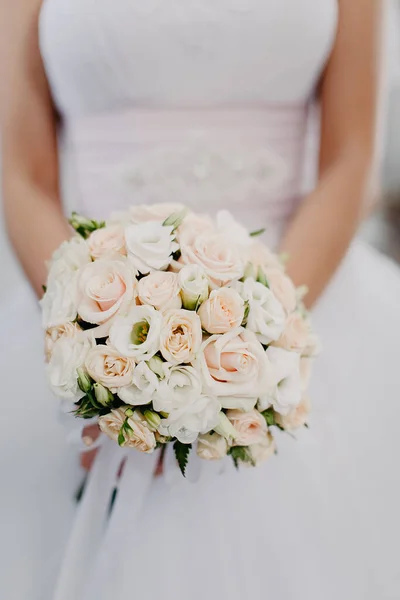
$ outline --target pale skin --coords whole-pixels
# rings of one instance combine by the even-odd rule
[[[342,260],[357,229],[368,199],[368,189],[373,160],[377,95],[377,75],[381,4],[379,0],[339,0],[340,9],[339,28],[333,52],[321,80],[319,90],[322,118],[318,183],[315,189],[304,201],[292,220],[282,241],[281,249],[289,254],[288,272],[296,284],[308,286],[307,304],[310,308],[318,299]],[[71,234],[62,210],[59,187],[56,130],[57,120],[39,50],[37,21],[42,0],[3,0],[0,4],[0,121],[2,134],[3,190],[6,222],[9,236],[25,272],[39,297],[46,278],[45,263],[60,243]],[[95,453],[86,453],[82,459],[82,466],[90,469]],[[98,430],[89,428],[85,434],[95,438]]]

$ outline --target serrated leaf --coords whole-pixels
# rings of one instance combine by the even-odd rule
[[[230,454],[237,469],[239,466],[240,462],[252,464],[250,465],[255,466],[255,463],[249,448],[244,446],[235,446],[230,449],[231,450],[227,453]]]
[[[173,446],[176,458],[181,471],[183,476],[185,477],[186,469],[188,463],[188,459],[192,446],[191,444],[184,444],[176,440]]]

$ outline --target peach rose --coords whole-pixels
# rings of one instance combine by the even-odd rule
[[[198,353],[195,364],[202,376],[204,388],[211,395],[218,397],[223,407],[246,410],[251,410],[255,405],[258,398],[269,391],[274,383],[274,373],[266,353],[261,344],[253,333],[242,328],[238,328],[222,335],[213,335],[203,343],[202,351]]]
[[[276,448],[275,442],[273,437],[269,431],[263,441],[257,444],[252,445],[249,450],[253,461],[253,466],[258,466],[267,460],[274,455]],[[245,463],[246,467],[250,464]]]
[[[201,234],[208,231],[209,232],[214,230],[214,223],[208,215],[198,215],[190,212],[176,231],[178,243],[192,244],[195,239]]]
[[[292,313],[295,309],[297,304],[296,288],[290,278],[277,268],[269,268],[264,271],[264,273],[267,279],[269,288],[280,302],[288,314]]]
[[[199,316],[193,311],[189,311],[182,309],[172,309],[165,313],[161,329],[160,344],[160,350],[163,357],[172,364],[176,365],[191,362],[194,358],[200,347],[202,342],[202,335],[201,322]]]
[[[282,415],[276,412],[276,421],[280,426],[289,431],[298,429],[304,426],[310,413],[311,407],[311,402],[309,398],[305,397],[295,409],[290,412],[286,415]]]
[[[182,303],[180,295],[180,288],[177,274],[169,272],[165,272],[155,271],[139,280],[138,285],[138,296],[141,303],[146,305],[150,305],[161,311],[175,308],[181,308]]]
[[[248,257],[248,261],[254,266],[256,272],[260,268],[265,272],[266,270],[271,268],[276,269],[283,271],[284,267],[278,256],[272,252],[260,241],[256,239],[252,244],[249,249]]]
[[[227,332],[234,328],[238,327],[242,324],[244,316],[244,301],[236,290],[229,288],[221,288],[211,292],[209,299],[202,304],[198,312],[203,328],[208,332],[212,334],[222,334]]]
[[[152,453],[156,446],[156,439],[154,433],[150,430],[147,422],[144,416],[138,411],[132,412],[129,407],[121,407],[121,408],[113,410],[108,414],[99,418],[99,426],[102,432],[118,443],[120,434],[124,435],[124,442],[120,445],[124,447],[134,448],[145,453]]]
[[[310,331],[309,325],[305,319],[298,313],[292,313],[287,319],[283,333],[275,345],[291,351],[302,352],[307,345],[309,339]]]
[[[93,232],[88,238],[87,242],[90,254],[95,259],[99,259],[105,255],[109,255],[114,253],[126,256],[125,238],[123,226],[115,225],[111,225],[104,228],[101,228]]]
[[[132,358],[124,357],[114,348],[107,345],[97,345],[89,351],[85,361],[85,367],[88,373],[96,382],[100,383],[111,390],[115,390],[123,386],[128,386],[132,383],[135,364]]]
[[[191,264],[196,264],[204,268],[206,273],[214,287],[218,287],[239,279],[243,276],[245,265],[241,254],[238,247],[227,239],[224,234],[209,232],[204,232],[196,237],[190,244],[185,241],[181,242],[181,255],[179,262],[186,265]]]
[[[254,409],[248,412],[244,412],[240,410],[227,410],[227,416],[228,418],[237,432],[234,443],[235,446],[250,446],[262,443],[266,436],[268,428],[266,421],[262,415],[256,410]]]
[[[136,281],[131,267],[125,259],[117,260],[104,260],[89,263],[81,272],[78,283],[79,298],[78,303],[78,313],[82,320],[94,324],[103,324],[120,311],[129,307],[135,297],[135,289]]]
[[[204,435],[200,435],[198,439],[197,451],[197,455],[201,458],[205,460],[216,460],[221,459],[226,455],[228,450],[228,446],[227,442],[224,438],[217,434],[206,434]]]
[[[76,338],[78,334],[82,331],[80,327],[75,323],[68,322],[63,325],[57,326],[47,329],[45,336],[45,352],[46,362],[49,362],[51,358],[54,345],[61,337]]]

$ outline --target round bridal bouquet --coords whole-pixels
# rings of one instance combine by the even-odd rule
[[[225,210],[214,219],[191,212],[179,205],[160,204],[136,206],[101,223],[74,214],[70,222],[77,234],[56,251],[50,263],[44,297],[41,302],[45,330],[48,379],[54,393],[68,403],[76,417],[97,420],[100,430],[122,447],[130,447],[148,453],[171,442],[183,474],[193,445],[202,459],[215,460],[230,455],[235,464],[259,465],[276,451],[273,434],[276,429],[291,431],[306,424],[310,406],[307,391],[311,366],[317,344],[302,302],[304,290],[296,288],[285,273],[284,260],[271,252],[257,237],[262,231],[250,233]]]

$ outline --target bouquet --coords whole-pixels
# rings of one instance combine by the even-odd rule
[[[305,289],[297,289],[285,272],[285,260],[271,252],[258,238],[263,231],[250,233],[226,211],[219,212],[215,219],[191,212],[179,205],[160,204],[135,206],[123,213],[115,214],[106,222],[97,222],[74,213],[70,222],[77,233],[56,251],[50,263],[45,293],[41,302],[45,332],[48,380],[54,393],[70,405],[69,409],[77,418],[96,420],[102,432],[122,447],[149,453],[172,442],[183,475],[193,445],[202,459],[215,460],[230,455],[236,465],[258,465],[275,453],[274,432],[278,429],[290,432],[305,425],[310,407],[307,391],[312,361],[318,345],[302,301]]]

